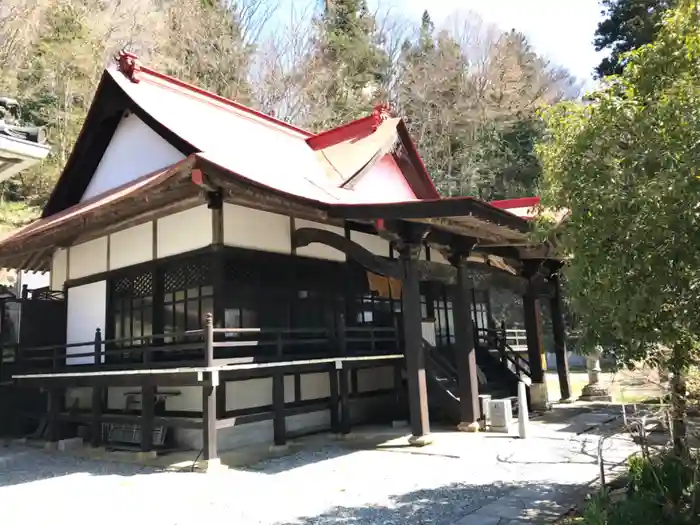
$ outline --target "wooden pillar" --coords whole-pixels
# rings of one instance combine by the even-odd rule
[[[94,386],[92,388],[91,411],[91,423],[90,432],[91,446],[96,447],[100,446],[102,443],[102,423],[101,421],[103,409],[103,399],[104,387]]]
[[[561,401],[567,401],[571,399],[571,392],[569,368],[566,344],[566,336],[563,312],[563,306],[561,294],[561,285],[558,274],[555,274],[549,279],[554,288],[554,294],[550,301],[550,306],[552,321],[555,356],[560,389]]]
[[[104,388],[96,385],[92,387],[91,410],[90,433],[91,446],[96,447],[100,446],[102,441],[102,435],[101,420],[103,408],[103,396]],[[94,368],[99,368],[102,363],[102,338],[101,329],[97,327],[94,338]]]
[[[479,394],[473,322],[471,312],[472,285],[467,272],[467,264],[466,257],[462,255],[455,255],[451,261],[457,270],[457,281],[455,289],[454,306],[454,313],[456,352],[460,406],[460,422],[457,428],[462,431],[475,432],[479,430],[478,418],[480,413],[479,404]]]
[[[153,449],[153,437],[155,414],[155,398],[156,390],[152,378],[146,377],[142,385],[141,392],[141,452],[151,452]]]
[[[405,243],[400,250],[400,257],[403,263],[404,271],[404,280],[402,290],[404,341],[404,350],[406,362],[409,404],[410,422],[412,434],[411,444],[421,446],[430,443],[430,434],[428,402],[425,367],[425,357],[422,342],[420,292],[419,286],[418,259],[422,245],[418,243]]]
[[[60,439],[59,424],[59,416],[63,402],[62,397],[64,394],[63,388],[51,387],[48,392],[48,410],[47,433],[49,442],[56,442]]]
[[[207,462],[207,466],[218,461],[217,440],[217,389],[219,381],[219,376],[218,371],[210,371],[203,374],[202,399],[202,414],[203,460]],[[205,321],[205,342],[204,367],[212,367],[214,363],[214,339],[213,318],[211,313],[207,313]]]
[[[530,399],[533,410],[541,410],[546,409],[548,405],[547,392],[542,359],[542,352],[543,346],[542,342],[541,323],[539,305],[539,301],[532,287],[531,285],[523,298],[525,327],[528,352],[528,360],[530,368],[530,376],[531,380],[530,393]]]
[[[284,379],[284,375],[280,368],[273,368],[272,387],[273,423],[274,443],[277,446],[283,446],[287,443],[286,430],[285,398]],[[276,358],[281,361],[283,356],[282,333],[277,333]]]
[[[216,395],[218,379],[218,372],[205,373],[206,378],[205,381],[210,384],[205,384],[202,389],[203,434],[203,452],[202,457],[207,463],[218,460],[217,441],[216,410]]]
[[[349,434],[351,431],[350,391],[350,369],[346,368],[345,362],[340,362],[340,368],[336,368],[338,379],[339,401],[340,407],[339,422],[340,434]],[[346,325],[345,320],[345,314],[343,310],[339,315],[337,321],[338,325],[337,330],[338,355],[342,357],[347,355]]]

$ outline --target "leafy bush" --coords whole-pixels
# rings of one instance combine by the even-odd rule
[[[696,457],[680,458],[672,454],[665,454],[651,458],[639,457],[630,458],[628,474],[629,484],[627,498],[621,501],[615,502],[606,491],[593,498],[584,511],[583,520],[584,525],[697,525],[700,521],[700,469]]]

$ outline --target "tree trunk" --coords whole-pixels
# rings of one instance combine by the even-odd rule
[[[687,444],[686,412],[687,404],[685,372],[685,367],[681,364],[683,361],[682,356],[684,352],[674,348],[673,361],[671,365],[671,370],[673,374],[671,380],[671,420],[674,454],[678,456],[684,456],[688,453]]]

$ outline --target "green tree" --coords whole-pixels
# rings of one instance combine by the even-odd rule
[[[700,252],[700,216],[698,208],[700,149],[700,18],[697,0],[685,0],[680,8],[670,11],[656,41],[633,52],[621,76],[615,77],[585,105],[568,103],[556,106],[546,116],[551,138],[539,148],[544,169],[545,205],[557,209],[567,208],[572,213],[560,241],[571,261],[566,273],[573,304],[584,324],[584,336],[589,344],[600,344],[621,363],[629,364],[638,360],[661,364],[673,371],[672,390],[675,447],[678,452],[684,449],[685,372],[698,361],[700,345]]]
[[[474,47],[475,36],[470,31],[467,39],[446,31],[436,33],[430,15],[424,12],[418,34],[403,46],[398,94],[399,112],[406,117],[411,131],[418,141],[424,161],[438,188],[445,195],[469,195],[488,200],[523,196],[536,193],[540,174],[539,162],[534,152],[534,145],[542,132],[542,124],[536,113],[540,107],[578,93],[576,83],[567,72],[553,68],[534,51],[523,35],[514,31],[500,34],[496,39],[484,41]]]
[[[249,67],[254,48],[244,41],[239,9],[237,3],[214,0],[177,0],[160,5],[165,21],[165,25],[157,56],[154,61],[155,66],[176,77],[242,103],[251,103],[251,88],[248,82]]]
[[[382,49],[382,43],[374,17],[369,11],[365,0],[326,0],[322,14],[315,21],[315,34],[313,50],[299,74],[299,81],[308,84],[307,91],[309,113],[307,125],[314,129],[326,129],[368,114],[374,105],[386,98],[385,85],[390,64],[387,53]]]
[[[660,29],[664,13],[670,8],[677,4],[677,0],[601,0],[602,15],[606,18],[600,22],[596,31],[594,43],[597,51],[609,50],[611,55],[602,60],[595,70],[597,76],[601,77],[621,73],[627,61],[625,54],[644,45],[652,42]]]
[[[12,200],[23,200],[26,205],[41,205],[48,196],[69,155],[88,109],[96,81],[102,68],[102,56],[103,48],[98,37],[90,26],[88,6],[84,3],[55,2],[45,10],[41,19],[41,31],[37,39],[29,48],[24,66],[17,73],[16,80],[17,90],[22,96],[23,117],[26,122],[46,127],[48,139],[53,149],[46,161],[4,184],[4,196]]]

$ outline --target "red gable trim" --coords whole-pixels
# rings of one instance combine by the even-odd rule
[[[369,135],[376,129],[373,116],[370,116],[355,120],[343,125],[307,138],[306,142],[312,150],[316,151],[339,144],[341,142],[354,138],[363,138]]]
[[[540,197],[523,197],[525,198],[520,198],[504,200],[492,201],[489,203],[493,206],[502,209],[529,208],[538,205],[541,201]]]
[[[357,138],[363,138],[377,130],[380,124],[391,117],[391,112],[389,107],[385,105],[377,105],[369,116],[358,119],[330,130],[325,131],[307,139],[306,142],[314,151],[335,145],[346,140]]]

